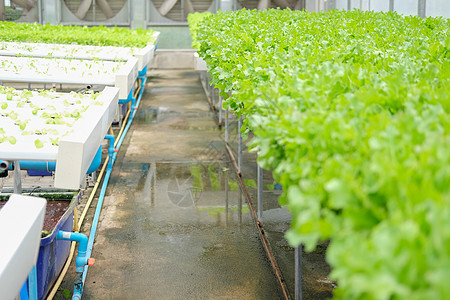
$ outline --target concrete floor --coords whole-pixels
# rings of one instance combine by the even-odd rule
[[[159,70],[151,72],[140,107],[115,163],[105,199],[92,255],[97,263],[88,270],[83,299],[282,299],[281,292],[263,248],[245,200],[241,194],[233,167],[225,151],[222,131],[218,130],[199,79],[199,72],[183,70]],[[278,205],[278,197],[281,191],[273,190],[271,172],[264,172],[264,228],[287,285],[290,295],[294,296],[294,252],[284,238],[284,232],[289,228],[290,214]],[[329,268],[325,261],[325,246],[318,251],[303,255],[303,299],[326,299],[332,297],[333,283],[328,280]],[[243,174],[252,202],[256,203],[256,166],[255,153],[250,153],[244,149]],[[72,292],[75,272],[73,263],[54,299],[65,299],[64,294]],[[237,148],[237,120],[230,119],[230,146]],[[94,202],[81,231],[88,234],[95,207]]]
[[[88,272],[83,299],[279,299],[280,295],[277,284],[263,250],[246,206],[238,190],[237,181],[225,155],[220,132],[214,122],[196,72],[174,71],[160,71],[152,73],[136,119],[125,141],[115,165],[98,229],[93,251],[96,263]]]

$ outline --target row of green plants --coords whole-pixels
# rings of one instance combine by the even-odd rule
[[[332,267],[331,278],[337,280],[338,286],[335,292],[336,299],[450,299],[450,291],[450,214],[450,20],[443,18],[422,18],[392,13],[334,10],[329,12],[311,13],[303,11],[278,10],[256,11],[243,10],[194,17],[192,29],[199,55],[206,61],[212,81],[226,101],[224,105],[245,118],[245,128],[254,132],[252,147],[258,151],[258,164],[271,171],[284,190],[279,202],[286,204],[292,215],[292,225],[286,236],[291,245],[304,244],[307,251],[313,250],[319,241],[330,240],[326,258]]]
[[[18,135],[27,136],[32,140],[36,148],[42,148],[45,144],[57,146],[60,138],[72,132],[72,127],[76,121],[82,117],[85,111],[92,105],[103,105],[102,101],[97,100],[99,94],[92,91],[88,93],[78,93],[74,92],[66,93],[58,93],[51,90],[41,90],[37,91],[21,90],[0,86],[0,145],[6,141],[13,145],[17,143]]]
[[[145,47],[149,43],[154,43],[154,31],[141,29],[131,29],[123,27],[116,27],[94,26],[93,27],[83,26],[53,25],[48,24],[42,25],[35,23],[26,23],[0,22],[0,41],[13,42],[51,43],[62,44],[75,44],[84,45],[107,46],[136,47]]]

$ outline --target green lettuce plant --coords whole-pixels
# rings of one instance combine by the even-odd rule
[[[450,277],[450,117],[450,20],[443,18],[422,18],[388,12],[336,11],[313,13],[285,10],[269,10],[262,12],[242,10],[234,12],[221,12],[203,19],[194,28],[199,54],[206,62],[214,85],[222,91],[226,106],[245,119],[245,130],[251,130],[256,134],[251,146],[258,151],[258,163],[263,167],[272,170],[276,181],[282,184],[284,191],[279,200],[292,212],[292,225],[286,236],[293,246],[303,243],[308,251],[313,250],[319,241],[330,239],[326,257],[332,268],[331,277],[339,282],[334,296],[339,299],[449,299],[450,289],[446,279]]]

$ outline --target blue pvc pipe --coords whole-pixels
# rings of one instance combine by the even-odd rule
[[[133,100],[134,99],[133,96],[133,90],[132,88],[127,97],[127,99],[119,99],[119,102],[117,103],[122,104],[126,104]]]
[[[87,251],[87,255],[90,256],[92,252],[93,247],[94,239],[96,232],[100,214],[109,179],[112,171],[112,167],[110,168],[108,167],[104,180],[97,205],[89,237]],[[81,279],[82,283],[83,284],[79,285],[75,284],[74,289],[74,293],[71,299],[76,300],[80,299],[83,292],[83,287],[86,279],[87,271],[89,266],[85,264]],[[113,160],[116,156],[114,152]]]
[[[29,299],[32,300],[37,300],[38,298],[37,278],[37,273],[36,266],[35,264],[29,274],[28,279],[28,291]]]
[[[47,172],[55,171],[56,167],[56,162],[54,161],[20,161],[20,168],[23,170],[48,171]]]
[[[87,251],[88,239],[86,235],[81,233],[61,231],[58,231],[58,232],[55,238],[59,240],[74,241],[79,243],[78,250],[78,254],[76,260],[75,259],[76,265],[76,272],[83,272],[84,267],[88,262],[89,256],[86,255]]]
[[[75,241],[79,243],[78,248],[78,254],[75,261],[76,263],[76,272],[77,274],[75,284],[74,293],[71,299],[77,299],[77,300],[81,299],[82,292],[84,280],[83,282],[83,275],[84,267],[88,265],[88,260],[90,256],[87,252],[88,243],[88,239],[86,235],[79,233],[70,232],[62,231],[58,231],[57,236],[56,234],[56,239],[60,240]]]
[[[90,257],[92,250],[99,219],[102,206],[107,187],[111,174],[113,165],[117,156],[116,150],[112,154],[109,150],[109,155],[112,155],[111,166],[108,162],[108,167],[105,176],[100,193],[98,202],[96,208],[95,214],[93,219],[90,233],[88,242],[87,253],[87,257]],[[143,92],[141,88],[136,105],[136,109],[134,109],[130,115],[126,126],[118,143],[116,147],[117,151],[120,149],[122,142],[128,131],[130,127],[136,113],[136,110],[140,103]],[[81,299],[84,284],[86,279],[87,273],[89,266],[85,264],[84,269],[82,276],[82,284],[75,284],[74,289],[74,293],[71,300],[77,300]],[[145,74],[143,82],[145,84],[147,77]]]
[[[108,152],[111,157],[112,153],[114,153],[115,149],[114,148],[115,137],[112,135],[107,134],[105,137],[109,142]]]
[[[28,293],[28,280],[25,280],[24,284],[23,284],[21,289],[19,293],[20,297],[21,300],[29,300]]]
[[[106,138],[109,142],[108,153],[109,154],[108,169],[111,168],[112,168],[113,160],[113,155],[115,152],[114,144],[115,140],[115,138],[113,135],[109,135],[109,134],[105,136],[105,140]]]
[[[143,75],[144,76],[147,74],[148,66],[145,66],[142,70],[138,72],[139,77],[138,75],[139,80],[140,79],[143,79]]]
[[[22,170],[26,170],[45,171],[50,172],[55,171],[56,167],[56,162],[54,161],[20,161],[20,167]],[[101,144],[93,160],[86,173],[86,174],[90,174],[97,170],[101,163],[101,159],[102,147]],[[12,165],[8,166],[8,170],[12,170]]]
[[[129,121],[126,126],[122,135],[119,140],[117,145],[117,149],[119,149],[126,135],[127,131],[128,131],[135,116],[141,100],[142,99],[143,89],[141,89],[139,94],[138,96],[138,100],[135,107],[131,112]],[[143,84],[144,82],[144,85],[147,78],[147,76],[144,76]]]

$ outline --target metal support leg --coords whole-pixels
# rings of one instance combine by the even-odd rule
[[[295,249],[295,300],[302,300],[302,247],[301,245],[297,247]]]
[[[259,221],[262,222],[263,218],[263,170],[258,164],[257,167],[257,216]]]
[[[242,202],[243,194],[240,190],[239,194],[238,205],[238,213],[239,225],[242,225]]]
[[[218,106],[219,114],[219,126],[221,129],[222,123],[222,102],[223,98],[220,95],[220,89],[219,92],[219,106],[218,104],[219,108]]]
[[[229,111],[227,108],[225,111],[225,142],[228,143],[229,141]]]
[[[211,94],[213,91],[213,86],[210,84],[212,83],[210,78],[208,81],[209,93],[210,97],[211,95]]]
[[[418,15],[422,18],[426,18],[426,0],[419,0],[418,3]]]
[[[17,194],[22,194],[22,187],[21,178],[20,165],[19,161],[15,161],[14,164],[14,193]]]
[[[213,107],[214,111],[216,108],[216,102],[215,91],[215,87],[213,86],[212,85],[211,96]]]
[[[225,195],[226,203],[225,208],[226,208],[225,212],[226,224],[228,227],[229,213],[229,196],[228,179],[228,172],[225,172]]]
[[[238,124],[238,137],[239,135],[238,142],[238,169],[239,175],[241,175],[242,169],[241,170],[242,162],[242,135],[241,131],[242,125],[242,117],[239,117]]]

